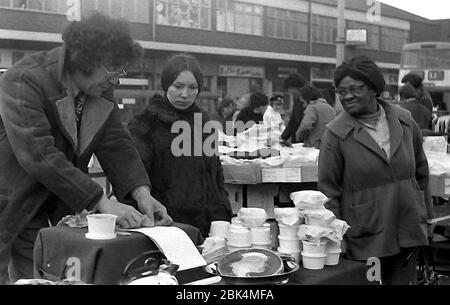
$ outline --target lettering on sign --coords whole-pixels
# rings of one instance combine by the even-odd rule
[[[224,77],[239,77],[260,78],[264,78],[264,68],[262,67],[240,66],[220,65],[219,68],[219,76]]]

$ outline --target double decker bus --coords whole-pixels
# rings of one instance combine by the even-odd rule
[[[450,43],[446,42],[421,42],[417,43],[410,43],[403,46],[401,57],[401,61],[399,75],[399,87],[404,86],[401,82],[404,75],[410,72],[416,73],[422,77],[425,90],[429,92],[433,100],[434,106],[438,105],[441,110],[444,106],[446,111],[450,111]]]

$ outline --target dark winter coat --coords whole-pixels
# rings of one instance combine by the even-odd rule
[[[244,124],[245,124],[249,122],[253,122],[256,124],[263,122],[263,114],[257,113],[255,113],[251,107],[246,107],[240,111],[236,118],[236,122],[240,121]],[[238,132],[242,132],[241,130],[239,131],[238,129]]]
[[[410,111],[411,115],[418,125],[421,130],[430,130],[432,127],[432,112],[430,111],[422,104],[417,100],[414,97],[403,102],[398,104],[401,107],[409,111]]]
[[[299,127],[296,133],[296,138],[298,142],[304,142],[304,147],[314,147],[320,149],[321,140],[325,130],[325,126],[336,116],[336,112],[334,108],[328,104],[325,99],[320,98],[310,102],[306,108],[304,114],[303,118]]]
[[[114,102],[111,95],[98,98],[88,98],[85,103],[79,135],[77,133],[73,97],[67,94],[61,81],[63,72],[65,53],[64,47],[59,47],[47,52],[39,52],[25,58],[6,72],[0,82],[0,263],[7,263],[9,259],[8,249],[16,237],[44,204],[55,207],[60,216],[92,208],[102,196],[103,188],[87,175],[87,165],[94,152],[98,158],[102,167],[113,186],[118,200],[131,199],[129,192],[139,185],[149,184],[149,180],[138,154],[128,134],[121,124],[118,107]]]
[[[327,206],[337,217],[346,221],[351,227],[345,236],[351,257],[360,260],[365,260],[371,257],[384,257],[398,254],[401,248],[427,245],[427,218],[433,218],[433,214],[429,186],[429,173],[427,160],[423,151],[421,133],[409,112],[389,103],[379,100],[385,111],[390,131],[391,158],[389,162],[384,152],[362,126],[360,122],[346,112],[342,112],[336,119],[329,123],[323,137],[319,158],[318,189],[332,199]]]
[[[188,147],[189,155],[175,156],[172,150],[172,144],[180,138],[181,130],[170,131],[174,122],[182,121],[191,128],[190,138],[195,140],[194,121],[194,115],[201,116],[196,122],[196,126],[202,127],[204,122],[208,121],[208,117],[195,105],[184,111],[179,110],[172,106],[168,100],[159,96],[155,96],[150,100],[150,104],[144,112],[133,119],[129,124],[129,129],[142,158],[151,181],[153,194],[167,209],[168,214],[176,221],[189,224],[198,227],[204,236],[208,234],[211,221],[220,220],[230,221],[232,214],[231,208],[224,185],[224,178],[221,164],[217,155],[207,157],[201,149],[199,157],[194,151],[194,147]],[[210,133],[203,133],[201,142],[210,137]],[[196,141],[192,140],[184,144],[189,146]],[[197,140],[197,150],[199,148]]]
[[[286,141],[290,139],[292,143],[297,143],[296,137],[296,133],[300,125],[304,115],[305,108],[306,103],[300,94],[301,93],[295,93],[293,96],[293,106],[289,121],[286,127],[281,136],[281,139]]]

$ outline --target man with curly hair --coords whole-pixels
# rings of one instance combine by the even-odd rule
[[[62,37],[65,44],[50,51],[35,53],[25,58],[9,69],[2,77],[0,87],[0,283],[14,282],[18,279],[33,278],[33,247],[38,231],[42,228],[58,222],[63,216],[87,210],[117,215],[117,223],[124,228],[159,225],[170,225],[172,221],[164,206],[150,195],[150,181],[137,151],[121,123],[118,107],[113,98],[113,90],[129,65],[136,61],[142,54],[142,48],[133,40],[127,23],[97,13],[85,19],[70,23]],[[111,182],[118,201],[111,200],[106,197],[101,186],[88,177],[87,165],[93,153],[97,156],[106,175]]]

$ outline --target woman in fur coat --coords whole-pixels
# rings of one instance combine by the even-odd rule
[[[224,188],[224,180],[222,168],[219,158],[211,146],[211,140],[215,134],[208,132],[203,132],[205,124],[210,118],[194,104],[202,88],[203,79],[199,64],[195,58],[189,55],[180,54],[172,57],[162,70],[161,81],[165,96],[156,95],[151,99],[149,105],[144,112],[133,119],[128,126],[135,144],[139,151],[152,184],[152,193],[166,207],[169,214],[177,222],[186,223],[198,227],[203,235],[207,237],[211,222],[217,220],[231,221],[232,212],[227,192]]]

